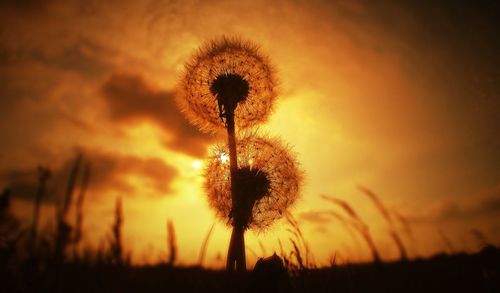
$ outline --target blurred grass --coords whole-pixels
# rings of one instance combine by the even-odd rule
[[[10,212],[10,192],[7,188],[0,195],[0,278],[1,292],[39,292],[43,291],[72,292],[249,292],[254,288],[252,272],[230,274],[225,271],[201,268],[214,224],[210,228],[201,246],[198,266],[186,267],[175,266],[178,250],[173,220],[166,221],[168,258],[155,266],[131,266],[129,255],[122,248],[122,228],[125,220],[122,211],[122,197],[117,197],[112,226],[105,245],[98,250],[76,249],[82,237],[82,224],[85,219],[83,205],[86,191],[90,181],[90,164],[79,154],[68,177],[67,189],[55,216],[56,222],[52,227],[38,228],[39,208],[44,198],[45,186],[51,170],[39,169],[39,191],[35,196],[32,227],[22,227],[19,222]],[[368,226],[348,203],[331,197],[323,196],[324,199],[337,205],[345,212],[344,216],[332,211],[331,215],[349,230],[353,229],[363,236],[374,256],[374,263],[338,265],[334,256],[329,266],[318,268],[311,250],[297,220],[289,212],[285,216],[292,250],[286,251],[279,238],[280,255],[290,278],[290,285],[286,292],[500,292],[500,250],[491,245],[480,231],[474,228],[471,232],[482,246],[481,252],[474,254],[443,254],[427,259],[408,260],[402,252],[400,261],[382,262],[368,232]],[[372,197],[384,217],[390,217],[390,210],[371,192]],[[396,243],[401,240],[391,219],[387,218],[391,234]],[[73,224],[68,218],[68,211],[73,204],[77,212]],[[265,251],[264,243],[259,242],[263,255]],[[441,233],[450,247],[451,242]],[[401,252],[406,248],[399,242]],[[405,231],[411,229],[406,224]]]

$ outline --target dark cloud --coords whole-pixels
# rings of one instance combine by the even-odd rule
[[[0,112],[9,111],[18,104],[26,99],[39,100],[47,97],[49,91],[53,88],[52,81],[48,80],[42,83],[39,79],[41,77],[34,74],[26,74],[23,72],[19,74],[13,70],[7,70],[5,66],[0,69],[0,86],[2,90],[0,94]],[[21,67],[18,63],[17,68]]]
[[[167,91],[156,90],[150,87],[141,77],[121,74],[116,74],[111,76],[107,82],[103,85],[102,90],[103,97],[107,104],[110,116],[112,120],[123,123],[148,120],[158,124],[165,130],[172,134],[173,138],[165,144],[170,148],[188,154],[188,155],[202,157],[206,152],[206,145],[211,141],[211,137],[198,131],[195,127],[188,123],[176,105],[173,92]]]
[[[24,65],[30,67],[38,65],[44,66],[48,69],[57,69],[68,72],[69,71],[74,72],[85,78],[95,78],[100,76],[110,70],[111,65],[104,59],[114,53],[110,49],[99,45],[83,37],[77,37],[62,44],[52,46],[48,45],[37,47],[16,47],[12,48],[8,38],[0,40],[0,64],[7,68],[15,69],[18,65]],[[13,69],[6,73],[16,72]]]
[[[441,205],[434,217],[440,220],[445,220],[464,219],[473,217],[488,216],[495,215],[500,216],[500,193],[491,197],[478,200],[477,202],[469,205],[463,205],[456,203],[448,203]]]
[[[0,2],[0,7],[11,11],[17,13],[27,16],[31,16],[39,14],[46,11],[48,7],[53,1],[49,0],[46,1],[42,0],[4,0]]]
[[[159,195],[165,195],[172,191],[171,186],[171,182],[178,174],[176,169],[172,166],[168,165],[158,158],[141,158],[133,156],[119,156],[109,153],[100,152],[86,153],[86,160],[91,164],[91,173],[90,190],[100,191],[109,188],[126,193],[142,193],[136,187],[127,182],[127,177],[130,176],[138,177],[146,181],[146,187],[153,190]],[[66,165],[68,170],[71,165]]]
[[[408,217],[408,221],[414,223],[427,222],[436,223],[434,222],[453,220],[471,220],[471,219],[484,217],[489,218],[500,218],[500,185],[477,193],[465,196],[460,200],[445,200],[436,204],[427,210],[412,214]]]
[[[104,54],[108,55],[110,54],[109,50],[104,48],[84,39],[80,39],[74,43],[64,48],[57,54],[53,56],[42,51],[35,51],[31,53],[34,59],[51,67],[55,67],[63,70],[77,72],[82,76],[88,78],[94,78],[100,76],[109,70],[109,65],[99,57]]]
[[[87,151],[82,152],[83,158],[77,177],[77,189],[82,179],[83,168],[90,166],[90,176],[89,193],[96,196],[107,191],[113,191],[122,195],[155,195],[160,196],[167,195],[172,192],[171,184],[178,174],[176,169],[157,158],[143,158],[132,156],[124,156],[98,151]],[[34,199],[39,185],[37,167],[27,170],[11,170],[0,173],[0,183],[3,188],[9,188],[13,196],[30,200]],[[75,164],[75,158],[68,158],[62,165],[52,169],[50,178],[47,182],[47,191],[45,199],[50,202],[58,201],[67,187],[69,176]],[[137,186],[129,181],[130,177],[141,179],[141,186]]]

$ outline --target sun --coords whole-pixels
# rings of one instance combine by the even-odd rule
[[[201,169],[202,165],[202,162],[200,160],[196,160],[192,162],[192,167],[195,169]]]
[[[219,157],[221,163],[224,164],[228,163],[229,161],[229,155],[225,153],[221,153],[220,155],[220,159]]]

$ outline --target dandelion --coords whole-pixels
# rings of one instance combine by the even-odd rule
[[[255,44],[235,38],[223,37],[212,41],[202,46],[186,65],[186,71],[179,90],[177,101],[181,109],[190,121],[205,131],[213,132],[225,128],[228,114],[233,111],[235,123],[238,129],[244,129],[266,121],[272,109],[277,94],[276,89],[277,82],[274,70],[269,64],[267,56],[263,55]]]
[[[227,146],[219,145],[214,148],[204,171],[205,181],[205,187],[210,206],[216,211],[216,215],[225,223],[232,226],[236,224],[241,225],[246,229],[252,229],[259,232],[264,230],[284,215],[287,209],[295,202],[298,197],[303,176],[294,157],[288,148],[284,147],[277,139],[269,139],[250,134],[238,140],[237,157],[238,157],[237,186],[240,205],[236,207],[237,211],[233,211],[230,181],[230,169],[227,163],[222,159],[227,152]]]
[[[228,219],[233,228],[227,258],[227,269],[232,272],[235,267],[239,271],[246,270],[245,259],[244,231],[250,227],[260,229],[269,226],[298,195],[299,174],[296,170],[294,162],[283,147],[274,147],[273,142],[251,137],[244,138],[240,143],[237,151],[236,129],[244,129],[265,121],[271,112],[276,96],[276,80],[274,72],[267,59],[254,44],[235,38],[222,37],[203,46],[186,65],[186,70],[177,99],[178,104],[189,120],[203,130],[214,132],[220,129],[227,129],[227,148],[215,154],[206,170],[207,182],[206,187],[212,205],[220,216]]]

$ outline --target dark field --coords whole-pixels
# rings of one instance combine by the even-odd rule
[[[2,263],[2,292],[32,292],[47,291],[70,292],[260,292],[264,291],[283,292],[500,292],[500,250],[492,247],[486,247],[479,254],[469,255],[462,254],[450,256],[444,255],[436,256],[430,259],[376,264],[356,264],[317,269],[295,269],[279,277],[271,271],[260,275],[250,272],[243,275],[229,274],[224,271],[203,269],[198,267],[174,267],[165,265],[138,267],[125,265],[69,263],[61,265],[59,270],[54,267],[38,268],[29,262],[18,264],[8,270]]]
[[[308,261],[309,249],[297,223],[291,215],[287,216],[289,228],[295,237],[290,238],[295,250],[281,253],[280,258],[276,256],[268,258],[253,270],[242,273],[229,273],[224,270],[211,270],[198,266],[188,267],[176,266],[177,247],[174,227],[172,221],[167,223],[168,232],[167,243],[168,258],[161,264],[153,266],[134,266],[130,264],[130,256],[123,250],[122,237],[123,214],[121,200],[117,199],[114,219],[105,246],[96,251],[86,249],[82,251],[76,249],[81,239],[81,223],[84,217],[81,207],[84,191],[76,199],[77,221],[73,224],[68,222],[66,213],[70,205],[66,204],[56,218],[56,223],[52,229],[38,231],[38,210],[43,192],[38,193],[31,227],[22,227],[19,221],[9,212],[10,202],[10,192],[6,189],[0,197],[0,292],[500,292],[500,250],[482,238],[482,250],[475,254],[442,254],[426,259],[407,260],[405,250],[401,247],[401,261],[381,262],[375,247],[371,245],[374,262],[362,264],[337,264],[334,259],[330,267],[317,268]],[[71,176],[66,199],[70,202],[75,184]],[[200,255],[204,255],[211,229],[202,246]]]

